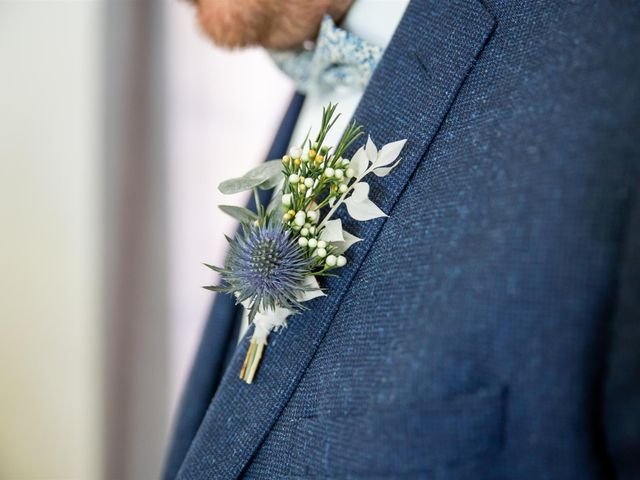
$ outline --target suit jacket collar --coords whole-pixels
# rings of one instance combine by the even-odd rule
[[[392,214],[393,207],[431,143],[447,113],[459,89],[494,28],[495,20],[477,0],[417,0],[410,4],[354,115],[378,144],[408,137],[401,163],[392,174],[381,181],[377,177],[370,180],[374,200],[385,212]],[[255,383],[247,386],[238,376],[248,343],[246,337],[234,356],[180,469],[178,478],[238,478],[286,405],[337,312],[342,299],[384,224],[384,218],[353,225],[343,213],[342,218],[348,230],[364,239],[349,251],[350,262],[337,277],[328,279],[325,285],[330,295],[308,302],[309,310],[291,320],[288,328],[272,336]]]

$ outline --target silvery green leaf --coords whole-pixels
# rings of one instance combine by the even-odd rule
[[[219,273],[223,273],[224,269],[220,267],[215,266],[210,264],[204,263],[205,266],[209,268],[215,272]]]
[[[398,141],[392,142],[385,145],[381,148],[378,154],[377,159],[373,162],[373,166],[376,167],[380,166],[380,167],[388,165],[395,161],[398,157],[405,144],[407,140],[406,139]]]
[[[267,209],[268,212],[277,212],[275,213],[281,212],[282,208],[282,198],[284,182],[284,178],[280,178],[276,185]]]
[[[364,147],[359,148],[351,159],[350,167],[354,170],[354,175],[357,179],[366,171],[369,165],[369,161],[365,152]]]
[[[342,254],[347,250],[354,244],[362,240],[354,235],[344,230],[343,231],[344,241],[333,244],[338,254]]]
[[[283,204],[282,203],[282,194],[280,193],[274,193],[269,203],[267,208],[267,212],[271,213],[272,212],[277,212],[275,213],[281,212]]]
[[[278,173],[261,183],[256,187],[262,190],[268,190],[272,189],[277,186],[282,178],[282,173],[280,170]]]
[[[352,194],[344,202],[351,217],[355,219],[355,220],[364,221],[386,216],[386,214],[375,205],[368,197],[370,188],[368,184],[364,182],[361,182],[354,185]]]
[[[203,288],[210,291],[218,293],[226,293],[227,291],[226,287],[213,285],[211,286],[205,286],[201,287]]]
[[[280,160],[270,160],[252,169],[243,176],[223,181],[218,188],[221,193],[226,194],[233,194],[259,187],[264,189],[273,188],[277,183],[282,174],[282,165]]]
[[[343,232],[342,227],[342,223],[340,219],[333,220],[329,220],[326,224],[320,235],[320,239],[329,242],[343,242],[344,240]]]
[[[400,162],[400,160],[397,161],[397,162],[392,165],[388,167],[380,167],[373,169],[373,173],[379,177],[383,177],[388,175]]]
[[[368,159],[370,163],[374,163],[376,160],[378,155],[378,151],[370,136],[369,136],[367,140],[366,147],[366,152]]]
[[[257,220],[258,218],[257,214],[246,208],[237,206],[227,205],[219,205],[219,209],[228,215],[241,222],[251,222]]]
[[[251,306],[251,301],[249,300],[245,300],[239,303],[246,309],[244,310],[249,310]],[[239,294],[240,293],[236,292],[234,294],[237,300],[239,298]]]

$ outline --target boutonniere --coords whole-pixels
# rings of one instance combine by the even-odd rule
[[[333,216],[343,204],[349,215],[358,222],[386,216],[369,198],[369,184],[364,181],[368,174],[385,177],[399,164],[398,158],[406,140],[389,143],[378,150],[370,138],[350,159],[343,157],[348,148],[364,134],[363,127],[353,122],[346,130],[336,148],[325,144],[325,138],[337,119],[336,105],[330,105],[323,110],[321,125],[314,141],[307,136],[300,146],[294,146],[282,159],[269,161],[251,170],[241,177],[222,182],[218,188],[224,195],[253,190],[257,207],[257,213],[239,206],[221,205],[222,210],[241,222],[241,230],[234,238],[226,237],[231,247],[224,267],[205,265],[220,274],[222,284],[205,288],[234,295],[237,302],[247,309],[249,322],[255,326],[239,378],[250,384],[254,379],[270,334],[286,326],[288,318],[306,309],[304,302],[326,294],[318,281],[348,263],[347,249],[360,239],[343,229],[341,220]],[[275,189],[270,202],[266,207],[259,203],[258,189]]]

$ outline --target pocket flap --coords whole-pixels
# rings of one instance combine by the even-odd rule
[[[354,474],[372,472],[379,474],[390,473],[399,474],[420,471],[439,465],[498,452],[501,446],[505,396],[505,388],[491,388],[445,400],[430,400],[423,403],[372,410],[360,415],[317,416],[301,419],[298,424],[298,435],[302,464],[310,466],[306,473],[317,473],[332,475],[349,473]]]

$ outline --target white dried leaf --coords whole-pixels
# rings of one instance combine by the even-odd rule
[[[397,162],[390,166],[386,167],[380,167],[373,169],[373,173],[379,177],[384,177],[388,175],[400,162],[400,160],[397,161]]]
[[[334,246],[338,254],[342,254],[350,248],[354,244],[362,240],[363,239],[359,238],[345,230],[343,230],[344,241],[335,243]]]
[[[340,219],[333,220],[329,220],[326,224],[320,235],[320,239],[329,242],[340,242],[344,241],[343,231],[342,227],[342,223]]]
[[[368,197],[370,188],[368,184],[364,182],[360,182],[353,186],[353,194],[344,201],[348,212],[353,219],[360,221],[364,221],[386,216],[386,214],[375,205]]]
[[[359,178],[366,171],[369,165],[369,161],[365,152],[364,147],[360,147],[356,152],[352,158],[349,166],[353,169],[355,178]]]
[[[314,276],[306,276],[304,283],[304,287],[305,289],[303,293],[299,294],[297,300],[300,302],[305,302],[321,296],[327,295],[321,289],[317,280]]]
[[[378,155],[378,151],[370,136],[369,136],[367,140],[366,147],[366,152],[368,159],[370,163],[374,163],[376,160]]]
[[[407,140],[405,139],[386,144],[381,148],[375,161],[373,161],[373,166],[376,167],[389,165],[397,159]]]

